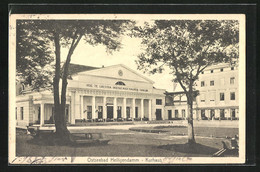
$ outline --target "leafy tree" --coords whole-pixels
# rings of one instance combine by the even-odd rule
[[[198,78],[200,73],[207,67],[211,65],[223,62],[231,62],[233,59],[238,58],[238,43],[239,39],[238,26],[238,21],[232,20],[156,20],[152,23],[146,23],[142,26],[136,27],[133,33],[134,36],[141,37],[143,46],[145,51],[139,55],[137,62],[139,70],[150,71],[152,74],[157,73],[161,73],[166,65],[171,71],[174,82],[178,82],[184,91],[187,98],[188,108],[188,143],[191,144],[195,143],[193,124],[193,102],[198,94],[194,87],[196,83],[195,82]]]
[[[39,91],[41,88],[45,88],[51,85],[51,81],[53,69],[53,66],[49,65],[54,61],[51,51],[48,45],[48,41],[44,38],[37,37],[37,34],[34,29],[29,28],[30,26],[26,21],[22,22],[18,21],[16,27],[17,25],[17,34],[16,38],[17,42],[16,51],[16,68],[17,78],[18,82],[22,82],[25,85],[30,85],[31,90],[35,90]]]
[[[133,22],[126,20],[22,20],[18,21],[19,25],[24,25],[16,32],[25,34],[25,37],[30,37],[31,34],[34,39],[32,41],[28,39],[25,44],[22,39],[18,41],[17,45],[22,44],[26,50],[27,42],[32,47],[38,47],[39,42],[43,47],[35,56],[31,56],[30,52],[28,53],[33,62],[39,60],[46,61],[45,57],[53,55],[55,58],[55,70],[53,80],[54,107],[56,133],[57,137],[64,141],[71,141],[73,140],[66,126],[65,114],[66,96],[68,72],[70,62],[74,51],[81,40],[83,39],[86,43],[94,46],[100,44],[106,46],[108,54],[121,48],[120,35],[129,29],[128,27],[132,26]],[[68,48],[68,52],[66,55],[66,60],[63,66],[61,66],[61,47]],[[21,58],[22,63],[24,63],[25,57],[22,53],[27,53],[22,50],[18,52],[17,58]],[[36,68],[39,64],[37,62]],[[58,91],[61,90],[61,93]]]

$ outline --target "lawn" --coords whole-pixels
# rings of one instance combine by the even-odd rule
[[[227,128],[205,127],[194,127],[194,132],[196,136],[209,137],[222,138],[231,137],[231,138],[238,134],[238,128]],[[185,126],[156,126],[154,127],[134,127],[130,128],[130,130],[140,132],[161,133],[168,133],[171,135],[187,135],[187,127]]]
[[[207,137],[196,136],[197,147],[190,149],[186,146],[187,136],[179,136],[173,133],[174,132],[185,135],[186,128],[172,128],[168,127],[160,128],[151,128],[153,129],[166,130],[166,132],[160,134],[156,133],[139,132],[127,130],[109,129],[86,129],[86,132],[102,132],[106,138],[111,139],[108,145],[89,145],[67,146],[57,146],[49,144],[45,142],[40,142],[37,140],[33,140],[31,136],[22,131],[17,131],[16,144],[16,150],[17,156],[73,156],[71,157],[80,156],[119,156],[154,157],[164,157],[181,156],[188,157],[201,156],[205,157],[210,156],[222,147],[222,142],[223,138]],[[216,129],[212,128],[195,128],[195,132],[207,135],[215,131],[215,135],[221,136],[237,134],[237,129],[224,129],[220,128]]]

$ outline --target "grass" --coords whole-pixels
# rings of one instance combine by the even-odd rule
[[[207,127],[194,127],[194,131],[196,136],[211,137],[219,138],[234,137],[237,133],[238,135],[238,128],[225,128]],[[145,132],[158,133],[166,132],[170,134],[171,135],[187,135],[187,127],[183,126],[157,126],[155,127],[134,127],[130,128],[130,130],[135,131]]]
[[[166,127],[161,129],[168,131],[160,134],[138,132],[126,130],[108,129],[85,129],[86,132],[100,132],[104,134],[105,138],[110,139],[109,145],[97,145],[99,144],[92,145],[60,146],[49,144],[40,140],[35,140],[30,136],[21,131],[17,131],[16,144],[16,150],[17,156],[90,156],[119,156],[154,157],[171,157],[175,156],[179,157],[182,156],[186,157],[199,156],[203,157],[212,156],[212,154],[222,147],[221,138],[208,138],[196,137],[196,146],[192,148],[188,148],[186,144],[187,140],[185,136],[175,136],[170,132],[184,132],[188,129],[179,127],[174,128]],[[220,135],[234,134],[236,130],[231,130],[231,132],[226,129],[214,128],[213,131],[218,130],[219,133],[224,132]],[[195,128],[195,132],[203,133],[207,135],[212,132],[210,128]]]

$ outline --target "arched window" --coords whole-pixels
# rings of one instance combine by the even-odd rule
[[[116,85],[125,85],[125,83],[121,81],[119,81],[114,84]]]

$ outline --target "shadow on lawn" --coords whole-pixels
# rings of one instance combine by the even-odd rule
[[[54,134],[48,134],[48,136],[46,136],[43,138],[32,138],[28,140],[27,141],[28,144],[31,144],[41,146],[61,146],[78,147],[86,147],[86,146],[90,147],[103,146],[108,144],[92,142],[93,143],[84,143],[78,144],[71,142],[61,142],[58,140],[57,139]]]
[[[197,143],[193,145],[190,145],[186,143],[187,144],[170,144],[166,145],[158,146],[158,148],[163,149],[164,149],[177,152],[191,154],[196,154],[211,155],[215,153],[218,149],[207,146],[200,144]]]

